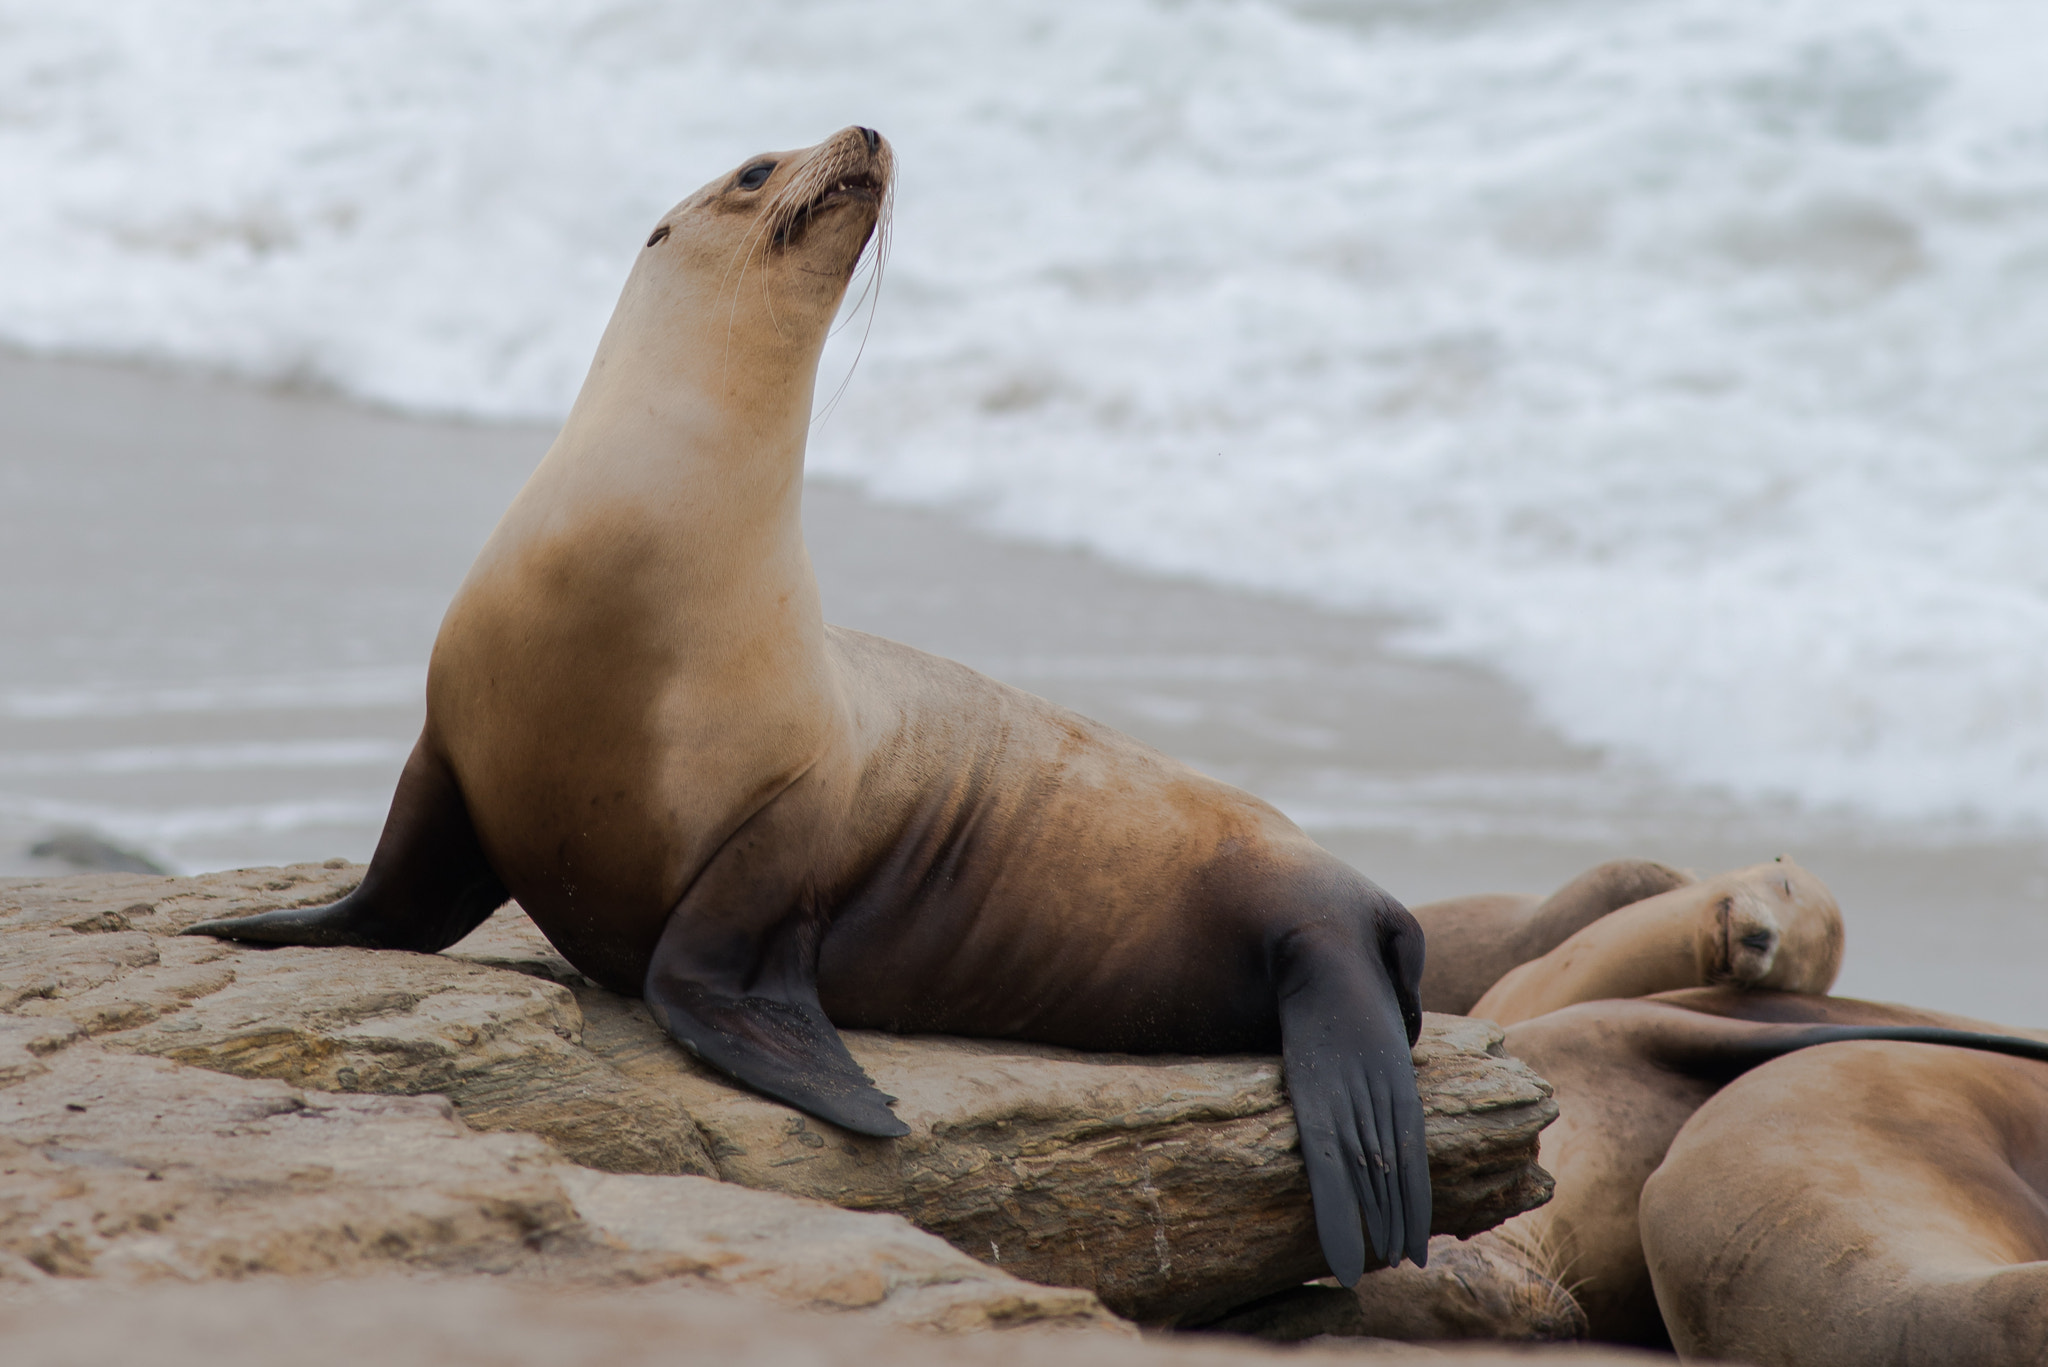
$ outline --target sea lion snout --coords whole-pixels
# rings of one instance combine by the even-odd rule
[[[1832,985],[1841,963],[1845,943],[1841,915],[1833,895],[1820,880],[1787,858],[1715,879],[1723,888],[1704,910],[1699,929],[1698,958],[1703,982],[1802,993],[1822,993]]]
[[[766,213],[770,241],[779,249],[799,245],[813,227],[843,205],[858,208],[856,231],[862,243],[883,219],[893,178],[893,154],[886,140],[875,130],[854,125],[840,131],[811,149],[788,159],[787,179],[774,188]]]
[[[1769,907],[1744,890],[1716,898],[1711,910],[1713,925],[1707,938],[1710,960],[1701,976],[1709,983],[1731,982],[1748,987],[1762,983],[1774,965],[1781,939],[1780,925]]]
[[[1786,857],[1762,868],[1771,875],[1754,887],[1752,895],[1768,900],[1769,912],[1779,938],[1772,961],[1756,985],[1780,991],[1813,994],[1828,992],[1839,972],[1845,948],[1845,934],[1841,912],[1834,896],[1821,880]]]

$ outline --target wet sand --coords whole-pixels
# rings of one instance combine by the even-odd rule
[[[0,356],[0,877],[63,868],[27,850],[59,828],[87,828],[182,871],[370,853],[396,773],[419,725],[424,663],[442,610],[482,539],[553,435],[550,429],[419,420],[366,410],[335,399],[131,368]],[[1545,890],[1601,858],[1640,854],[1708,871],[1789,852],[1831,883],[1849,919],[1849,959],[1839,990],[2048,1025],[2048,842],[2035,838],[1937,841],[1915,830],[1678,789],[1557,737],[1509,684],[1478,667],[1406,656],[1391,644],[1402,624],[1131,572],[1085,555],[1001,541],[954,517],[878,505],[844,487],[814,482],[807,493],[807,528],[830,619],[939,652],[1090,714],[1275,802],[1331,848],[1408,902],[1480,890]]]

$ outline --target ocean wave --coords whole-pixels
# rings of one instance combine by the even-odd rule
[[[102,685],[20,690],[0,694],[0,718],[26,720],[103,719],[182,713],[230,713],[370,708],[418,705],[425,696],[425,669],[403,666],[328,670],[323,672],[225,677],[172,685]]]
[[[813,467],[886,497],[960,509],[998,531],[1089,547],[1133,564],[1408,616],[1408,647],[1487,661],[1521,682],[1566,735],[1690,784],[1897,819],[2048,820],[2048,397],[2048,96],[2035,67],[2048,18],[1989,0],[1583,0],[1545,7],[1387,0],[972,6],[622,3],[112,0],[90,7],[0,3],[0,243],[0,339],[45,351],[147,357],[323,386],[399,407],[498,418],[563,413],[645,227],[681,194],[761,147],[800,145],[857,120],[890,134],[902,167],[895,246],[879,308],[830,350],[819,392],[831,395],[867,337],[852,387],[813,439]]]

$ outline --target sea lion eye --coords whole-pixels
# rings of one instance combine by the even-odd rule
[[[1773,946],[1774,937],[1770,932],[1758,931],[1742,936],[1740,942],[1744,946],[1749,949],[1760,953],[1768,950]]]
[[[739,188],[750,191],[759,189],[768,179],[775,169],[776,163],[766,162],[747,168],[740,176],[737,183]]]
[[[654,230],[647,241],[646,246],[650,248],[668,237],[671,230],[669,225],[664,224]]]

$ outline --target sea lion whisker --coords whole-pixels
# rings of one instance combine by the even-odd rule
[[[835,409],[848,388],[871,336],[890,242],[890,213],[893,197],[893,189],[885,193],[870,248],[864,250],[863,257],[869,261],[869,278],[848,317],[847,322],[873,294],[861,341],[844,377],[813,420],[814,425],[821,424]]]
[[[770,203],[748,241],[764,243],[763,248],[789,246],[792,228],[809,220],[814,205],[825,191],[822,187],[832,180],[832,166],[814,161],[783,187]],[[767,276],[762,276],[762,301],[770,322],[779,337],[786,336],[769,290]]]
[[[720,288],[722,292],[725,279],[730,279],[733,259],[739,260],[739,276],[733,280],[732,299],[728,312],[723,378],[729,379],[733,336],[741,292],[757,246],[765,252],[765,234],[762,220],[758,220],[743,237],[721,278]]]
[[[761,301],[769,321],[778,338],[784,338],[785,334],[774,306],[774,302],[770,289],[770,281],[768,273],[764,270],[759,275]],[[737,308],[737,288],[733,307]],[[731,318],[729,314],[728,326],[730,334]]]
[[[861,292],[851,312],[857,312],[863,303],[868,302],[871,290],[877,298],[885,272],[892,240],[893,187],[885,192],[879,208],[875,227],[868,246],[856,263],[856,276],[864,270],[866,275]],[[870,310],[870,327],[872,324],[872,310]]]
[[[1566,1253],[1554,1231],[1548,1225],[1536,1226],[1523,1217],[1515,1217],[1493,1230],[1494,1237],[1522,1260],[1527,1267],[1576,1304],[1580,1290],[1587,1285],[1589,1277],[1574,1275],[1579,1256],[1575,1253]]]

